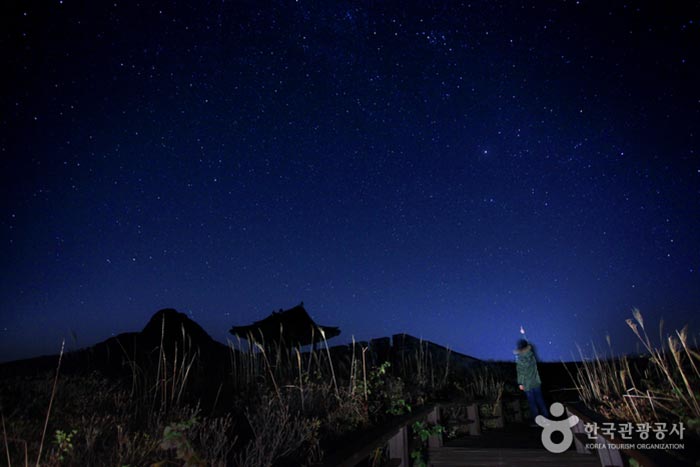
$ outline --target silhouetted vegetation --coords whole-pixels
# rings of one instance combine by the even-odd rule
[[[639,310],[633,310],[634,319],[627,319],[627,324],[639,339],[646,353],[634,356],[624,356],[617,358],[594,351],[593,358],[586,358],[582,353],[582,361],[572,375],[581,399],[591,408],[611,419],[635,422],[683,422],[687,428],[700,434],[700,354],[697,341],[689,338],[687,326],[664,337],[663,320],[659,326],[659,345],[654,345],[647,332],[643,317]]]
[[[327,452],[357,432],[419,407],[427,402],[455,394],[471,370],[465,362],[477,362],[443,348],[405,336],[396,336],[394,349],[384,340],[329,348],[321,329],[321,348],[306,351],[274,343],[234,341],[224,346],[213,341],[198,325],[174,310],[162,310],[151,319],[142,332],[120,335],[85,351],[64,354],[53,360],[55,368],[45,372],[46,358],[5,364],[0,389],[4,451],[8,465],[115,465],[120,466],[167,465],[218,465],[259,466],[312,465],[320,463]],[[14,371],[21,364],[25,365],[21,377]],[[40,371],[34,374],[30,368],[34,362]]]

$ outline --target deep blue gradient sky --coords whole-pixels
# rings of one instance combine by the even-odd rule
[[[608,333],[617,352],[634,351],[634,337],[624,321],[636,306],[654,326],[662,316],[669,331],[688,322],[696,333],[700,324],[700,148],[700,9],[696,2],[606,2],[588,1],[356,2],[260,1],[88,2],[62,1],[3,1],[1,31],[4,85],[1,100],[0,361],[57,352],[63,335],[71,348],[87,346],[121,332],[141,329],[154,311],[168,306],[186,312],[218,340],[226,341],[229,326],[245,324],[302,301],[318,323],[342,327],[336,343],[406,332],[481,358],[509,359],[522,323],[544,359],[572,358],[578,345],[604,342]]]

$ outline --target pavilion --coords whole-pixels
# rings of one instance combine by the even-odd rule
[[[310,344],[314,345],[325,338],[327,340],[340,334],[340,328],[332,326],[324,326],[316,324],[305,309],[302,303],[288,310],[273,311],[271,315],[250,325],[242,326],[233,326],[229,332],[234,335],[247,340],[249,343],[256,342],[267,346],[273,344],[281,344],[286,347],[304,346]]]

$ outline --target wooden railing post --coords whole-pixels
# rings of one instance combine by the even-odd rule
[[[431,404],[421,407],[413,412],[396,417],[384,426],[372,428],[363,433],[355,443],[342,446],[335,452],[326,457],[322,465],[324,467],[354,467],[375,453],[378,448],[384,449],[388,448],[392,462],[391,466],[410,467],[410,451],[409,436],[411,429],[415,422],[426,422],[435,423],[440,421],[441,413],[436,408],[437,404]],[[429,439],[429,444],[431,448],[439,441],[441,446],[441,436]]]
[[[582,454],[590,454],[590,452],[585,446],[584,442],[586,438],[584,422],[580,418],[578,423],[572,427],[572,431],[574,436],[574,442],[577,453]],[[566,416],[571,418],[572,414],[567,406],[566,411]]]
[[[577,451],[581,453],[589,452],[583,443],[590,443],[596,445],[595,451],[602,466],[615,467],[624,467],[626,464],[619,449],[614,446],[610,447],[611,444],[614,445],[618,444],[599,433],[595,433],[595,437],[592,432],[590,435],[585,433],[585,423],[594,423],[586,416],[574,409],[570,411],[570,407],[566,405],[566,413],[568,417],[574,415],[579,418],[579,422],[572,429]],[[646,461],[640,465],[653,466],[656,464]],[[633,454],[628,451],[628,455]]]
[[[499,399],[494,404],[494,409],[492,413],[494,420],[494,428],[504,428],[505,426],[504,412],[503,405],[503,401]]]
[[[441,448],[443,445],[443,440],[442,433],[438,433],[429,437],[428,444],[429,448]],[[435,408],[428,415],[427,419],[430,424],[435,425],[440,424],[440,411],[439,406],[435,406]]]
[[[409,467],[408,441],[407,430],[407,426],[403,425],[398,431],[389,441],[389,454],[391,459],[399,459],[400,462],[397,467]]]
[[[513,415],[513,419],[516,423],[520,423],[523,422],[523,417],[520,400],[516,399],[509,402],[510,410],[512,411]]]
[[[476,436],[481,435],[480,421],[478,404],[473,403],[467,406],[467,415],[469,422],[468,428],[470,436]]]
[[[617,467],[623,467],[626,465],[622,458],[619,450],[615,449],[611,449],[607,447],[597,448],[597,453],[602,466]],[[604,436],[598,435],[595,442],[599,444],[599,445],[608,446],[608,441]]]

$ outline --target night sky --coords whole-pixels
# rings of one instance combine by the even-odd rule
[[[608,333],[617,352],[634,351],[636,339],[623,320],[638,306],[655,335],[661,317],[668,332],[687,323],[696,334],[700,326],[700,5],[696,2],[529,1],[418,2],[247,1],[91,2],[10,0],[2,3],[0,31],[3,86],[0,103],[1,204],[0,215],[0,361],[58,352],[63,336],[71,349],[88,346],[121,332],[139,330],[156,310],[170,306],[187,313],[216,339],[225,342],[231,325],[242,325],[302,302],[319,324],[341,326],[340,343],[406,332],[481,358],[510,359],[521,323],[545,360],[569,359],[592,342],[604,345]]]

